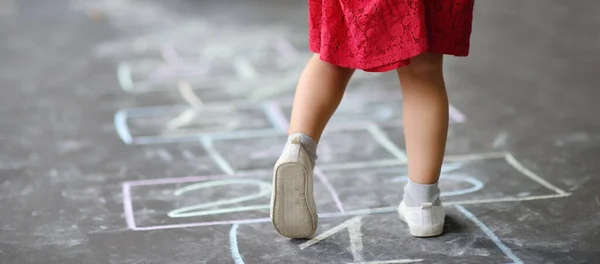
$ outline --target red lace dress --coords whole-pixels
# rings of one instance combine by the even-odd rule
[[[308,0],[309,10],[309,45],[312,52],[319,53],[322,60],[340,66],[374,72],[384,72],[409,64],[410,58],[425,52],[432,52],[460,56],[468,56],[474,0]]]

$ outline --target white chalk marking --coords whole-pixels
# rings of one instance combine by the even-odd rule
[[[506,132],[502,132],[497,136],[496,136],[493,142],[492,146],[495,148],[497,148],[506,145],[507,139],[508,139],[508,135]]]
[[[203,146],[209,155],[221,170],[226,173],[230,175],[232,175],[236,172],[234,170],[230,165],[224,158],[214,147],[212,140],[208,138],[203,138],[202,137],[201,142]]]
[[[239,251],[237,239],[237,230],[239,226],[238,224],[233,224],[231,229],[229,233],[230,250],[232,258],[234,259],[235,264],[244,264],[243,259]]]
[[[569,192],[564,194],[559,194],[543,195],[523,197],[512,197],[498,198],[486,199],[470,200],[451,202],[444,202],[445,205],[457,205],[476,204],[480,204],[498,202],[514,202],[523,201],[536,200],[547,199],[567,197],[571,195]]]
[[[178,196],[182,195],[188,192],[219,186],[240,184],[245,185],[255,185],[259,187],[259,192],[254,194],[247,195],[235,198],[222,200],[184,207],[170,211],[167,215],[172,218],[179,218],[228,213],[235,212],[259,210],[269,209],[269,205],[258,205],[229,208],[222,208],[210,210],[198,211],[199,209],[214,208],[219,206],[244,202],[257,199],[271,194],[271,184],[259,180],[249,179],[226,179],[224,180],[217,180],[202,182],[185,186],[176,190],[174,194]]]
[[[495,235],[491,229],[490,229],[473,214],[460,205],[454,206],[464,215],[468,218],[480,228],[496,245],[500,250],[516,264],[521,264],[524,262],[520,258],[515,255],[510,248],[509,248]]]
[[[425,259],[404,259],[400,260],[396,260],[378,261],[363,262],[355,263],[348,263],[351,264],[395,264],[412,263],[416,263],[425,261]]]
[[[234,66],[239,76],[240,76],[245,79],[254,79],[258,74],[255,69],[253,65],[248,61],[244,59],[238,59],[234,61]]]
[[[526,168],[521,164],[509,153],[507,153],[505,157],[506,161],[516,169],[531,179],[539,183],[549,189],[561,195],[564,195],[568,193],[559,188],[551,184],[542,178],[537,175],[533,172]]]
[[[182,96],[185,101],[191,106],[195,108],[200,108],[204,106],[203,102],[197,95],[189,82],[190,81],[180,81],[178,84],[178,90],[179,92]]]
[[[348,228],[350,236],[351,248],[352,253],[355,258],[355,254],[362,258],[362,235],[360,232],[361,222],[362,216],[357,216],[350,219],[337,226],[336,226],[305,242],[299,245],[300,249],[303,250],[333,235],[341,230]],[[354,230],[350,231],[351,227]],[[356,231],[358,227],[358,234]],[[357,241],[360,240],[360,242]]]
[[[371,124],[367,129],[369,132],[375,139],[378,142],[393,155],[399,160],[403,162],[407,162],[409,160],[408,159],[404,151],[403,151],[394,144],[380,127],[374,124]]]
[[[354,262],[360,261],[364,261],[363,253],[363,245],[361,229],[361,219],[358,219],[358,223],[348,226],[348,231],[350,240],[351,248],[351,253],[353,257]]]
[[[183,111],[178,115],[171,120],[165,125],[168,132],[166,133],[170,133],[177,129],[187,125],[191,124],[193,120],[197,117],[197,109],[193,108],[188,108]]]
[[[117,69],[117,76],[118,82],[121,88],[125,91],[130,93],[133,92],[133,82],[132,78],[131,67],[129,64],[125,63],[120,63]]]
[[[190,105],[190,108],[185,110],[175,118],[168,122],[166,126],[168,130],[175,130],[182,127],[190,124],[198,115],[204,105],[201,99],[196,95],[188,81],[182,81],[178,83],[178,90],[181,95],[186,102]]]

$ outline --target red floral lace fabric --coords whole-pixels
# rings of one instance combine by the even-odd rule
[[[319,53],[322,60],[340,66],[374,72],[382,72],[391,70],[410,64],[410,58],[425,52],[432,52],[460,56],[468,56],[473,14],[474,0],[308,0],[309,12],[309,47],[312,52]]]

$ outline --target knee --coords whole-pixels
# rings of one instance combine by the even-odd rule
[[[412,59],[411,60],[409,65],[405,67],[405,72],[411,75],[418,76],[430,76],[433,74],[441,74],[443,67],[443,55],[439,54],[425,53],[427,54],[420,55]]]

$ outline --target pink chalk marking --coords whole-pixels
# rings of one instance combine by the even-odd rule
[[[279,102],[273,101],[266,104],[266,110],[268,115],[271,119],[271,120],[278,129],[286,133],[289,127],[289,123],[287,119],[284,115]]]
[[[451,119],[458,123],[461,123],[465,122],[466,118],[465,115],[452,105],[450,103],[449,108],[449,114]]]
[[[343,209],[343,205],[339,198],[339,195],[323,173],[320,170],[316,169],[314,171],[314,175],[317,176],[317,177],[328,190],[334,201],[338,209],[339,209],[341,213],[345,213],[345,210]]]
[[[181,58],[177,52],[171,44],[166,44],[161,47],[161,55],[166,62],[170,64],[178,64],[181,62]]]
[[[285,58],[291,61],[292,61],[296,60],[298,56],[298,52],[288,40],[284,38],[280,38],[275,44],[275,49]]]
[[[260,223],[271,222],[270,218],[259,218],[255,219],[234,220],[220,221],[207,222],[195,223],[181,224],[167,225],[153,226],[143,227],[137,227],[132,230],[139,231],[157,230],[164,229],[182,228],[191,227],[207,226],[218,225],[242,224]]]
[[[234,175],[219,175],[197,176],[191,176],[176,178],[171,178],[155,179],[134,181],[124,182],[123,185],[127,184],[129,186],[136,186],[155,185],[170,184],[190,182],[203,181],[219,179],[228,178],[248,177],[255,176],[260,176],[259,172],[241,172]]]
[[[123,196],[123,200],[124,212],[128,228],[135,230],[136,228],[134,217],[133,215],[132,202],[129,183],[125,182],[122,186]]]

